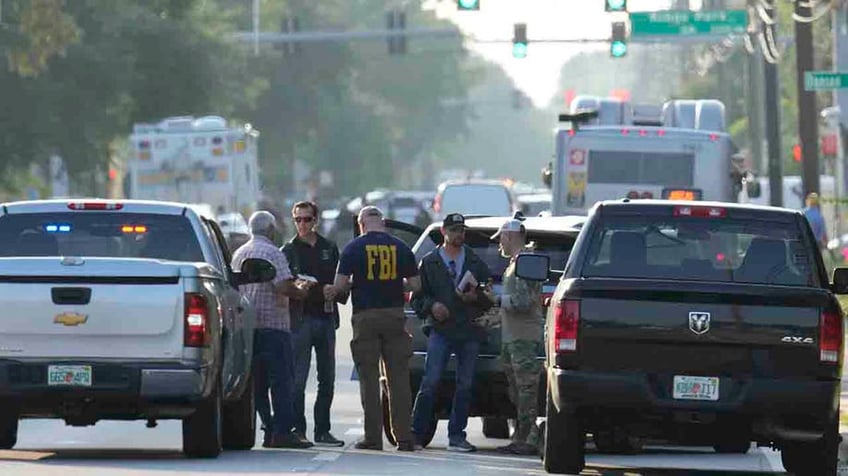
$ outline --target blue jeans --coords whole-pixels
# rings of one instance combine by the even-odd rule
[[[314,409],[314,435],[321,435],[330,431],[330,410],[334,395],[335,367],[335,323],[333,317],[316,317],[307,315],[293,334],[294,362],[294,430],[304,434],[306,430],[305,405],[305,393],[311,361],[313,346],[316,354],[317,394]]]
[[[255,407],[261,421],[266,434],[284,435],[290,433],[292,428],[292,403],[293,365],[291,336],[288,331],[269,329],[256,329],[254,336],[253,370],[255,391]]]
[[[425,372],[414,404],[412,430],[414,435],[421,441],[432,420],[435,395],[444,370],[452,353],[457,357],[456,383],[448,429],[449,442],[453,444],[466,440],[466,429],[471,400],[471,391],[473,383],[476,363],[480,347],[479,341],[473,338],[454,341],[435,330],[431,330],[428,340],[425,364]]]

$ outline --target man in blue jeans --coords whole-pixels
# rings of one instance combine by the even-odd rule
[[[467,452],[476,451],[476,447],[467,441],[465,430],[471,401],[471,393],[480,343],[486,333],[473,322],[493,303],[487,301],[490,297],[482,296],[474,285],[460,287],[467,272],[479,283],[488,283],[491,274],[487,265],[465,243],[465,223],[462,214],[452,213],[445,217],[441,229],[445,243],[423,257],[419,269],[422,289],[413,296],[412,305],[420,319],[425,319],[424,331],[428,338],[425,372],[414,404],[412,430],[417,446],[421,446],[432,421],[434,409],[434,398],[443,373],[451,354],[456,355],[457,363],[455,388],[448,430],[449,442],[448,451]]]
[[[260,258],[271,262],[275,266],[276,274],[272,282],[243,285],[240,289],[253,305],[256,313],[256,324],[252,372],[254,380],[256,410],[260,417],[265,433],[263,447],[284,448],[305,448],[313,445],[308,442],[302,442],[292,431],[292,399],[293,363],[288,302],[289,297],[305,298],[307,287],[296,284],[285,256],[274,244],[273,239],[276,233],[276,221],[273,215],[266,211],[256,211],[249,219],[251,239],[236,251],[232,259],[232,269],[241,270],[242,263],[248,258]]]
[[[316,232],[319,214],[318,206],[312,201],[301,201],[294,204],[292,214],[297,234],[282,248],[294,275],[307,275],[316,279],[318,283],[310,288],[305,300],[290,300],[294,357],[294,431],[302,441],[306,441],[305,394],[313,347],[315,351],[316,369],[318,386],[314,409],[314,438],[316,444],[339,447],[345,444],[331,434],[330,411],[334,395],[336,330],[340,322],[336,302],[346,300],[348,295],[341,295],[333,299],[326,299],[325,293],[333,284],[340,254],[336,245]]]

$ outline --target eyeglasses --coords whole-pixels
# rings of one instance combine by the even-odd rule
[[[303,217],[293,217],[295,222],[300,223],[309,223],[313,221],[315,217],[310,216],[307,216]]]

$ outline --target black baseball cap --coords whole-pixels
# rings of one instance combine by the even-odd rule
[[[442,227],[447,228],[461,226],[459,227],[466,228],[464,216],[459,213],[451,213],[446,215],[443,221]]]

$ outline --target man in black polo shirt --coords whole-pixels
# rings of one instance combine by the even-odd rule
[[[382,213],[377,207],[367,206],[361,210],[358,219],[363,235],[349,243],[342,252],[333,288],[328,295],[334,296],[352,288],[353,315],[352,319],[353,337],[351,344],[352,355],[359,377],[361,399],[364,411],[364,438],[355,444],[357,449],[382,450],[382,417],[380,383],[380,358],[383,362],[389,387],[391,421],[392,429],[400,451],[414,451],[414,445],[410,428],[411,412],[411,394],[408,363],[412,353],[412,335],[406,330],[403,310],[404,293],[421,289],[414,254],[404,242],[386,232]]]
[[[316,354],[316,369],[318,386],[314,409],[314,436],[316,445],[343,446],[344,442],[334,437],[330,432],[330,410],[334,394],[336,332],[339,317],[335,299],[325,299],[324,288],[331,288],[339,258],[337,245],[315,232],[318,219],[318,206],[310,201],[300,201],[293,206],[292,215],[297,234],[282,247],[294,276],[307,275],[315,278],[318,283],[309,289],[306,299],[302,301],[291,301],[292,333],[294,356],[294,431],[302,441],[306,441],[305,394],[313,346]],[[339,299],[347,299],[344,294]]]

